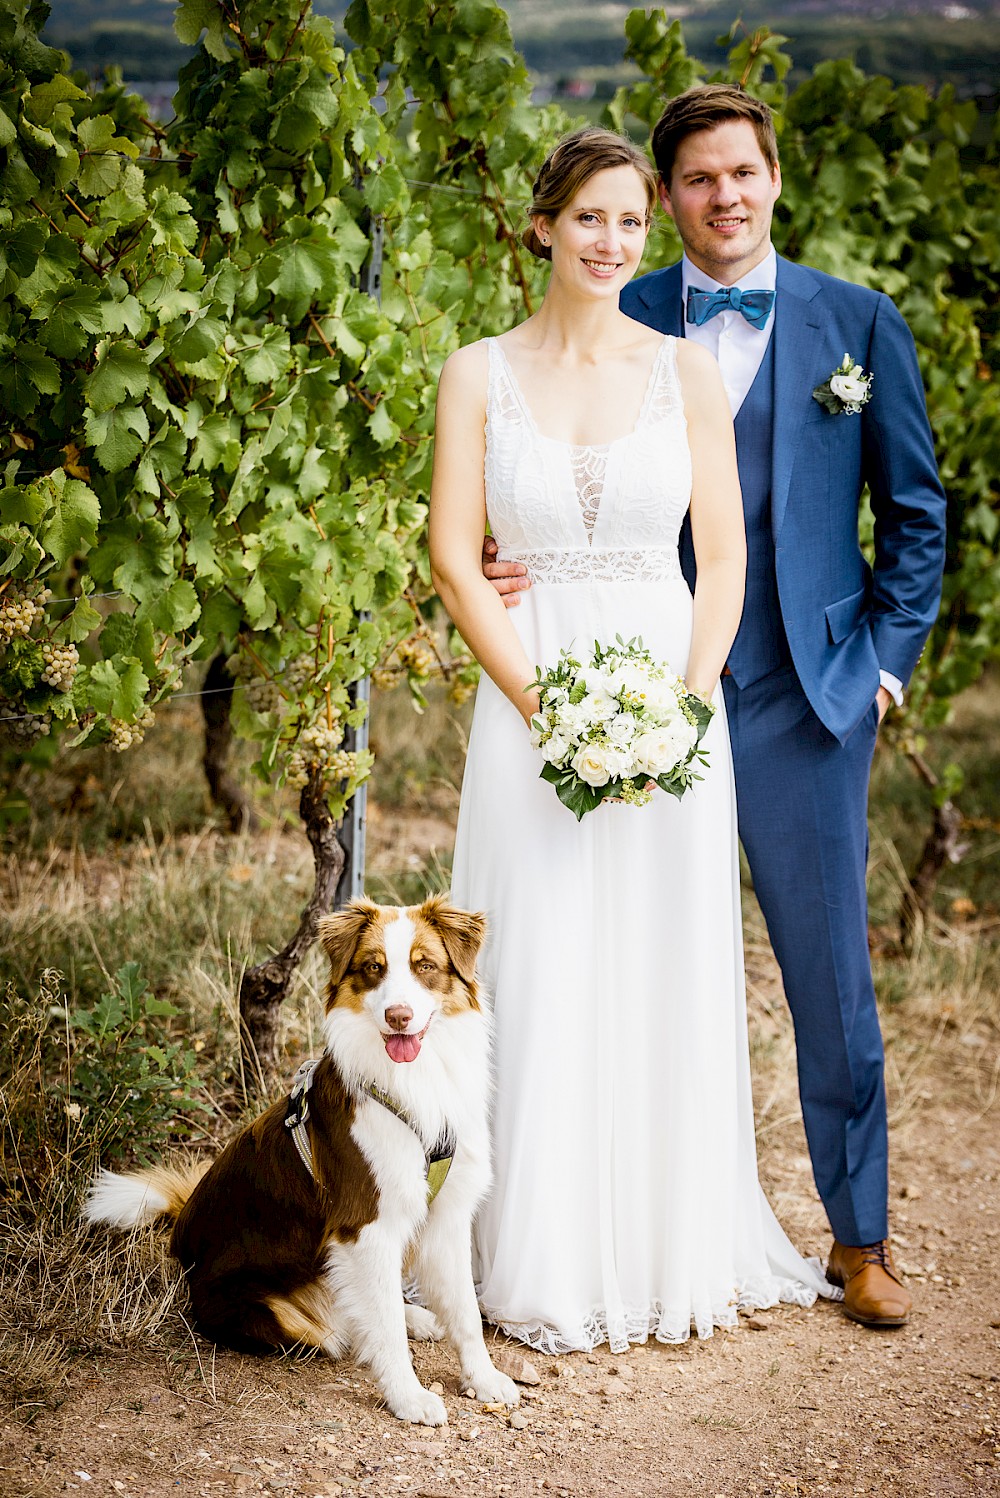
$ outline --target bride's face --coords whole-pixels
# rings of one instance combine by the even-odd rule
[[[646,190],[642,179],[633,167],[625,165],[598,171],[586,181],[569,204],[554,218],[535,218],[536,232],[551,244],[553,277],[590,295],[617,298],[619,292],[639,266],[648,233]]]

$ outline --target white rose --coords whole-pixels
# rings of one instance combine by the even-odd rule
[[[677,761],[677,756],[673,748],[674,740],[669,730],[658,729],[648,731],[636,737],[631,747],[637,773],[654,778],[672,768]]]
[[[839,399],[846,404],[853,404],[864,400],[868,392],[868,381],[863,375],[859,366],[855,366],[849,374],[836,374],[831,377],[830,384],[831,392]]]
[[[662,678],[651,681],[646,692],[646,707],[663,723],[673,722],[681,714],[676,687],[670,679]]]
[[[588,744],[582,746],[573,757],[572,766],[579,777],[587,784],[595,788],[605,785],[612,776],[607,761],[608,752],[602,745]]]
[[[682,715],[670,725],[669,730],[673,740],[675,761],[679,762],[685,760],[698,743],[698,730],[696,725],[689,722],[687,718]]]
[[[611,743],[616,747],[621,748],[629,745],[635,733],[636,721],[631,714],[625,713],[617,715],[605,724],[605,731]]]
[[[608,692],[610,688],[612,674],[607,668],[590,666],[578,673],[576,680],[582,683],[588,693],[601,691]]]
[[[680,718],[666,727],[648,731],[635,739],[631,747],[639,773],[648,775],[654,778],[671,770],[686,758],[696,741],[696,730],[685,718]]]
[[[650,668],[645,662],[625,661],[614,674],[614,691],[625,690],[633,694],[647,693],[651,685]]]

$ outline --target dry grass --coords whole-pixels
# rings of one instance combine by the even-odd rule
[[[56,1407],[59,1402],[59,1391],[66,1379],[72,1356],[62,1339],[54,1335],[42,1338],[26,1334],[18,1334],[0,1326],[0,1372],[7,1398],[18,1416],[27,1422],[42,1409]]]
[[[124,961],[138,961],[153,992],[177,1003],[181,1014],[166,1027],[195,1049],[213,1113],[204,1117],[196,1144],[212,1149],[253,1106],[239,1060],[237,998],[243,967],[283,943],[296,921],[312,877],[308,850],[280,797],[263,802],[264,830],[236,838],[193,816],[198,744],[190,711],[186,721],[161,725],[144,757],[22,772],[18,785],[33,809],[29,820],[8,832],[0,857],[0,977],[16,996],[0,1047],[0,1362],[7,1398],[25,1419],[57,1401],[71,1356],[151,1344],[190,1354],[183,1289],[161,1233],[150,1228],[122,1238],[78,1226],[79,1201],[98,1154],[92,1121],[72,1114],[72,1055],[64,1010],[94,1002]],[[974,1116],[995,1108],[1000,1080],[1000,837],[992,740],[1000,687],[991,683],[966,704],[951,739],[966,768],[971,849],[966,862],[942,876],[940,900],[915,951],[907,957],[895,942],[892,918],[927,819],[922,792],[906,766],[880,762],[874,780],[872,881],[876,982],[884,1019],[892,1125],[897,1135],[917,1126],[925,1100],[952,1100]],[[399,697],[377,704],[372,738],[380,752],[369,833],[371,889],[384,896],[409,900],[446,885],[467,717],[439,702],[417,720]],[[753,1057],[763,1175],[780,1182],[785,1156],[801,1149],[792,1032],[758,911],[748,894],[748,973]],[[287,1072],[317,1047],[324,972],[318,953],[304,965],[283,1017]],[[199,1375],[210,1393],[213,1371],[206,1365]],[[143,790],[156,814],[140,815]]]

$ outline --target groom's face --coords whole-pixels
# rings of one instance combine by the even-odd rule
[[[674,221],[688,257],[696,266],[722,285],[732,285],[765,258],[769,250],[772,213],[781,188],[780,167],[769,168],[751,123],[745,120],[728,120],[710,129],[695,132],[683,139],[678,146],[669,183],[660,183],[660,202]]]

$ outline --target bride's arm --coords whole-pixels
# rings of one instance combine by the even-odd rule
[[[746,567],[746,538],[732,416],[718,366],[710,354],[698,345],[682,343],[678,349],[678,369],[683,393],[693,471],[690,515],[697,571],[694,595],[693,634],[686,676],[688,688],[707,698],[713,693],[738,628],[743,608]]]
[[[523,689],[536,678],[533,669],[499,595],[482,573],[482,551],[486,525],[485,484],[485,415],[487,376],[487,351],[481,343],[459,350],[444,363],[438,388],[429,536],[432,579],[438,593],[465,642],[488,675],[527,721],[538,708],[538,692]]]

